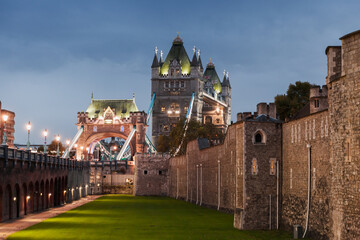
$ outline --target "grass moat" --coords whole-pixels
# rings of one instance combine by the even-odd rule
[[[216,239],[220,240],[229,239],[253,240],[264,239],[291,239],[290,234],[280,231],[240,231],[233,228],[233,215],[224,213],[218,211],[197,206],[183,201],[160,197],[136,197],[128,195],[106,195],[87,204],[52,218],[46,220],[29,228],[11,235],[8,239],[122,239],[192,239],[196,240],[203,239]]]

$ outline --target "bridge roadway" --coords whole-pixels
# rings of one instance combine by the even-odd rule
[[[79,161],[37,153],[33,153],[29,151],[8,148],[8,146],[0,145],[0,222],[11,219],[18,218],[33,212],[42,211],[57,206],[74,201],[88,195],[89,183],[89,175],[90,163],[85,161]]]

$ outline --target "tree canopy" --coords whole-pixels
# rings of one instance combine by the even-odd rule
[[[193,120],[189,120],[188,127],[183,144],[178,154],[184,154],[186,151],[187,143],[198,138],[206,138],[210,140],[210,144],[213,144],[214,141],[218,141],[222,142],[224,138],[224,135],[221,130],[217,128],[212,124],[201,124],[200,122]],[[181,143],[184,133],[184,125],[185,119],[180,119],[174,128],[170,132],[169,136],[160,135],[157,142],[157,150],[160,152],[169,152],[173,154]]]
[[[47,154],[52,155],[56,155],[57,149],[57,142],[58,141],[54,140],[47,146]],[[61,156],[65,150],[65,148],[61,142],[59,144],[59,152]],[[40,146],[37,150],[37,152],[42,152],[44,151],[44,147],[42,146]]]
[[[275,102],[277,110],[277,114],[278,113],[281,120],[284,120],[293,116],[309,102],[309,95],[310,89],[313,85],[308,82],[304,82],[298,81],[294,83],[296,84],[290,84],[286,93],[287,94],[281,95],[277,95],[275,98]]]

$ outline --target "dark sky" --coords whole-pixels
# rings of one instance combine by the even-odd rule
[[[96,99],[130,99],[135,92],[137,106],[142,110],[147,110],[150,103],[151,93],[150,70],[155,46],[163,50],[166,55],[178,31],[183,39],[185,46],[191,57],[193,45],[200,49],[204,66],[212,58],[221,79],[223,70],[229,71],[232,88],[232,119],[236,121],[236,112],[255,111],[256,103],[273,101],[275,94],[284,94],[289,84],[300,80],[322,85],[326,76],[326,65],[325,48],[329,45],[340,45],[339,37],[359,29],[360,11],[360,1],[290,1],[286,0],[268,1],[94,1],[87,0],[79,1],[36,1],[0,0],[0,98],[4,108],[16,112],[16,124],[15,143],[26,143],[26,133],[25,124],[30,120],[33,125],[31,140],[33,144],[42,142],[41,130],[48,128],[50,138],[59,133],[63,140],[74,136],[76,132],[76,117],[78,111],[85,111],[89,104],[92,90]]]

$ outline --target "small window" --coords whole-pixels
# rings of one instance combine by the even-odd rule
[[[165,112],[165,107],[161,107],[161,112]]]
[[[120,131],[123,132],[124,132],[124,126],[121,126]]]
[[[188,107],[186,107],[188,106],[184,107],[184,112],[187,112],[188,111]]]
[[[144,175],[147,175],[148,173],[148,171],[146,170],[144,170]]]
[[[314,100],[314,107],[317,108],[319,107],[319,100],[315,99],[317,100]]]
[[[258,167],[257,160],[258,159],[254,158],[252,160],[252,175],[257,175],[258,171]]]
[[[255,143],[262,143],[262,137],[261,133],[257,133],[255,136]]]
[[[164,131],[169,131],[169,125],[164,125],[163,128]]]
[[[206,116],[205,121],[206,124],[211,124],[212,122],[212,117],[210,116]]]
[[[179,69],[176,69],[176,73],[177,75],[181,72],[180,71]]]
[[[276,158],[271,158],[270,161],[270,175],[275,175],[276,173]]]
[[[220,118],[216,119],[216,123],[219,124],[220,123],[220,119],[218,119]]]
[[[160,169],[159,171],[159,175],[162,175],[162,171]]]
[[[174,76],[174,69],[171,69],[171,76]]]
[[[94,126],[94,127],[93,131],[96,132],[97,132],[97,126]]]
[[[258,130],[258,132],[257,130],[253,136],[253,143],[256,144],[265,144],[266,142],[266,137],[265,133],[261,130]]]
[[[183,88],[185,87],[185,82],[183,81],[181,81],[181,83],[180,87]]]

